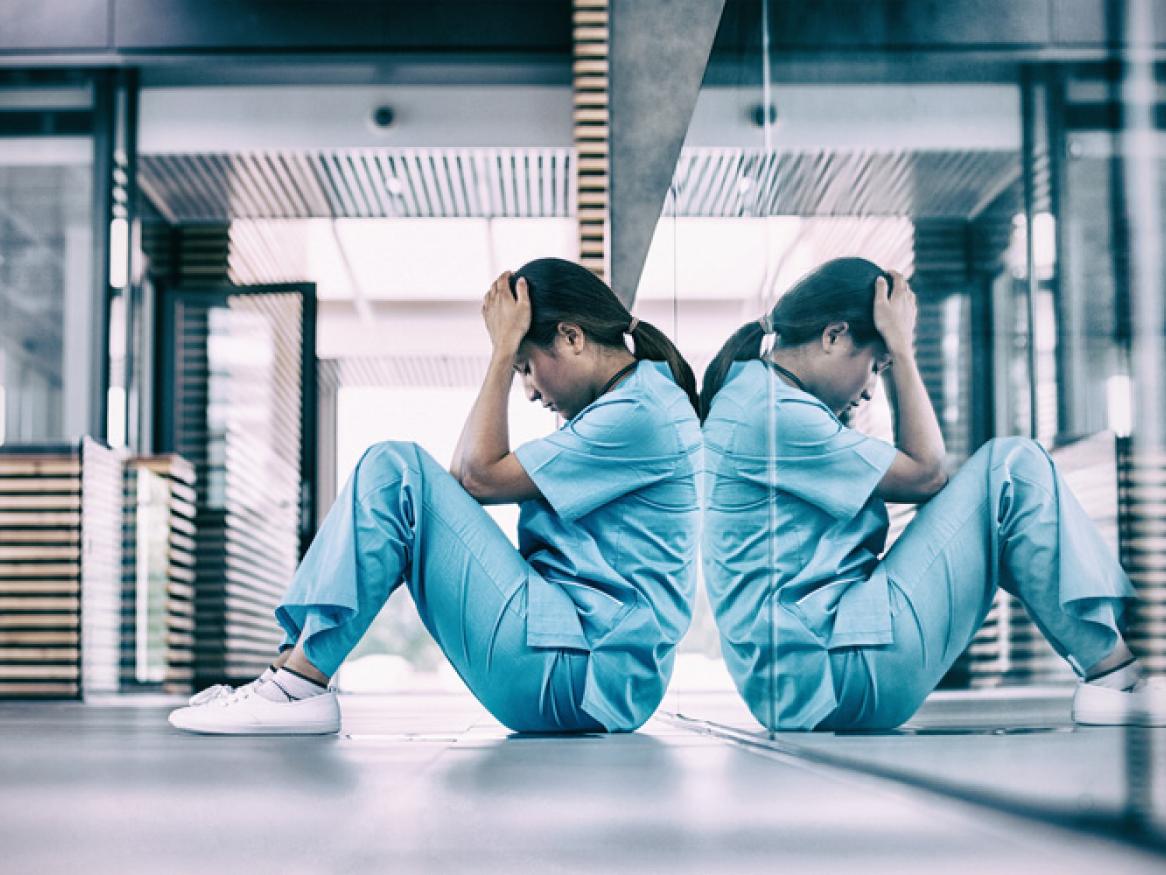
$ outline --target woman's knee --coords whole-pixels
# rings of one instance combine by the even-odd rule
[[[1009,473],[1020,475],[1029,481],[1044,484],[1051,483],[1054,476],[1054,468],[1053,463],[1047,452],[1040,443],[1030,438],[1017,436],[992,438],[988,443],[991,447],[992,468],[1007,468]]]
[[[358,465],[361,469],[381,472],[390,471],[401,472],[410,468],[417,467],[419,460],[425,452],[417,443],[404,441],[383,441],[371,445],[365,452]]]
[[[1031,438],[1018,436],[1003,436],[989,439],[972,456],[967,462],[965,467],[985,473],[990,472],[994,474],[998,472],[1017,473],[1029,480],[1041,483],[1051,480],[1053,473],[1052,461],[1041,444]]]
[[[352,485],[358,498],[362,500],[373,491],[381,490],[401,483],[409,477],[409,472],[419,470],[419,456],[420,448],[413,442],[385,441],[371,445],[360,458],[353,474]]]

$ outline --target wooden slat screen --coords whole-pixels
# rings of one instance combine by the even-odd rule
[[[602,278],[606,274],[609,177],[609,23],[608,0],[574,0],[573,20],[574,56],[574,135],[576,154],[576,192],[580,263]]]
[[[1118,513],[1121,559],[1137,591],[1138,599],[1133,607],[1128,637],[1131,649],[1140,656],[1150,673],[1166,675],[1166,451],[1136,448],[1129,438],[1121,438],[1117,443]]]
[[[125,551],[123,569],[121,680],[123,689],[156,684],[167,692],[184,693],[191,690],[194,670],[195,610],[195,470],[191,464],[177,455],[131,458],[126,467]]]
[[[77,698],[84,694],[116,691],[121,593],[121,463],[118,454],[87,438],[78,445],[35,448],[3,448],[0,452],[0,698]]]
[[[302,300],[297,294],[230,294],[226,305],[185,300],[178,304],[175,322],[175,396],[174,449],[194,464],[197,484],[194,685],[251,679],[270,661],[281,639],[272,614],[289,583],[299,557],[300,474],[302,382]]]

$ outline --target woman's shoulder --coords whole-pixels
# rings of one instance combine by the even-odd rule
[[[815,446],[832,439],[845,428],[825,404],[814,396],[787,384],[779,378],[767,384],[764,366],[759,362],[751,376],[757,381],[748,387],[749,393],[738,392],[727,395],[722,404],[720,392],[716,397],[704,426],[705,441],[743,455],[768,455],[775,441],[782,453],[797,452],[799,447]],[[774,395],[768,394],[771,384]]]
[[[790,385],[759,359],[733,363],[721,388],[713,399],[709,420],[728,414],[735,419],[753,419],[764,423],[771,398],[778,411],[789,410],[791,416],[808,415],[823,415],[830,419],[834,419],[832,412],[816,396]]]
[[[666,362],[643,361],[637,369],[636,384],[630,387],[639,403],[638,408],[645,427],[656,430],[656,440],[666,434],[677,435],[677,450],[686,450],[700,443],[700,425],[698,416],[687,393],[677,384]]]
[[[666,363],[645,361],[640,363],[632,376],[617,387],[596,400],[564,427],[570,428],[582,437],[592,441],[617,442],[627,445],[637,445],[644,454],[655,455],[685,452],[701,443],[699,420],[686,393],[674,382]]]

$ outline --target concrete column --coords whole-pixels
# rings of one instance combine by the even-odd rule
[[[610,0],[610,157],[608,245],[610,256],[608,281],[626,305],[631,306],[649,248],[687,132],[724,5],[724,0]]]

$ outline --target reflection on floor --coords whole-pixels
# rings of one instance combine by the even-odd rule
[[[1103,822],[1129,816],[1142,817],[1150,827],[1166,833],[1166,729],[1130,729],[1074,726],[1070,718],[1071,685],[934,693],[912,720],[898,730],[882,733],[764,733],[737,697],[720,693],[681,696],[669,714],[677,724],[722,737],[760,744],[818,762],[855,767],[1014,806],[1077,820]]]
[[[1111,841],[996,812],[909,786],[749,747],[691,729],[666,713],[634,735],[563,738],[512,736],[465,695],[345,697],[343,736],[323,739],[210,738],[177,733],[164,723],[168,702],[120,698],[99,705],[0,703],[0,845],[4,872],[268,872],[291,873],[368,872],[842,872],[1161,872],[1164,858]],[[1089,758],[1105,755],[1108,736],[1057,731],[1030,735],[975,735],[956,741],[954,736],[814,737],[808,742],[844,751],[862,745],[884,757],[914,749],[922,763],[961,758],[968,774],[1030,769],[1030,775],[1063,782],[1064,776],[1027,748],[1013,747],[1021,763],[988,744],[1011,746],[1037,739],[1052,752],[1082,740]],[[703,703],[721,718],[731,717],[732,697],[717,695]],[[665,708],[673,712],[699,703],[687,694],[670,696]],[[933,706],[938,721],[950,703]],[[1103,781],[1096,792],[1113,792]]]

